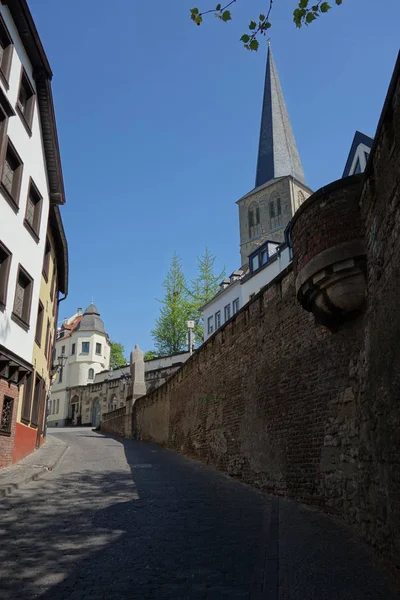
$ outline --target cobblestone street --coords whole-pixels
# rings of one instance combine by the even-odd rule
[[[155,445],[115,439],[82,428],[60,430],[53,434],[70,446],[55,470],[0,501],[1,544],[0,555],[0,595],[2,599],[97,599],[112,600],[132,598],[177,599],[261,598],[269,600],[388,600],[396,596],[387,588],[387,580],[375,563],[368,549],[353,538],[346,527],[316,512],[287,501],[272,499],[215,471]]]

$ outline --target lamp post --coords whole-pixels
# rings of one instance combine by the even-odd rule
[[[187,321],[188,333],[188,348],[191,355],[193,353],[194,341],[194,333],[195,321],[193,320],[189,320]]]

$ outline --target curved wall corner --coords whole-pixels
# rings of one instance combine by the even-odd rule
[[[359,314],[364,307],[366,295],[366,258],[359,203],[363,176],[355,175],[334,182],[322,188],[309,197],[293,217],[291,233],[293,249],[293,263],[296,280],[296,290],[297,298],[305,310],[312,312],[319,323],[335,330],[348,320]]]

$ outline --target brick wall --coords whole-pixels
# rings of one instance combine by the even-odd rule
[[[0,378],[0,419],[2,413],[4,396],[14,398],[11,430],[11,435],[5,435],[0,433],[0,469],[11,465],[13,461],[14,443],[15,439],[16,423],[16,417],[18,409],[18,388],[15,384],[10,384],[6,381]]]
[[[131,437],[132,433],[130,425],[132,415],[127,413],[125,405],[124,407],[118,409],[107,413],[102,416],[102,420],[100,428],[103,433],[108,433],[119,436],[124,437]]]
[[[316,323],[312,314],[303,310],[296,298],[294,275],[290,268],[265,288],[233,318],[208,340],[166,384],[135,403],[135,431],[139,439],[151,440],[210,464],[263,490],[302,501],[341,516],[357,527],[360,534],[378,551],[398,579],[400,571],[400,310],[399,306],[400,270],[400,59],[378,129],[375,145],[361,191],[361,203],[339,199],[323,211],[332,210],[332,230],[320,235],[318,202],[307,201],[315,213],[302,233],[306,238],[301,257],[294,257],[294,265],[305,264],[313,254],[329,248],[329,235],[338,244],[360,237],[364,240],[367,268],[367,301],[365,309],[355,318],[340,325],[334,333]],[[339,231],[347,223],[351,232]]]

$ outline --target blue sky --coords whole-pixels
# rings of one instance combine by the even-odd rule
[[[187,1],[77,0],[30,0],[30,6],[54,73],[53,87],[67,198],[62,212],[70,249],[70,286],[68,299],[60,305],[60,319],[72,314],[78,306],[85,308],[94,296],[111,338],[124,344],[127,354],[137,342],[144,351],[153,347],[150,331],[158,314],[163,281],[174,250],[181,256],[188,279],[195,276],[197,257],[207,245],[217,257],[217,264],[232,272],[240,263],[237,207],[235,201],[254,186],[255,170],[266,53],[265,43],[257,54],[245,51],[238,40],[250,19],[265,10],[266,0],[239,0],[233,8],[233,21],[226,25],[211,17],[199,28],[188,19],[188,11],[196,2]],[[271,44],[308,185],[314,190],[341,176],[355,129],[373,136],[399,48],[400,2],[387,0],[381,11],[373,0],[347,0],[309,27],[297,31],[290,19],[296,0],[275,0],[272,16]],[[202,8],[213,7],[205,0],[196,4]]]

